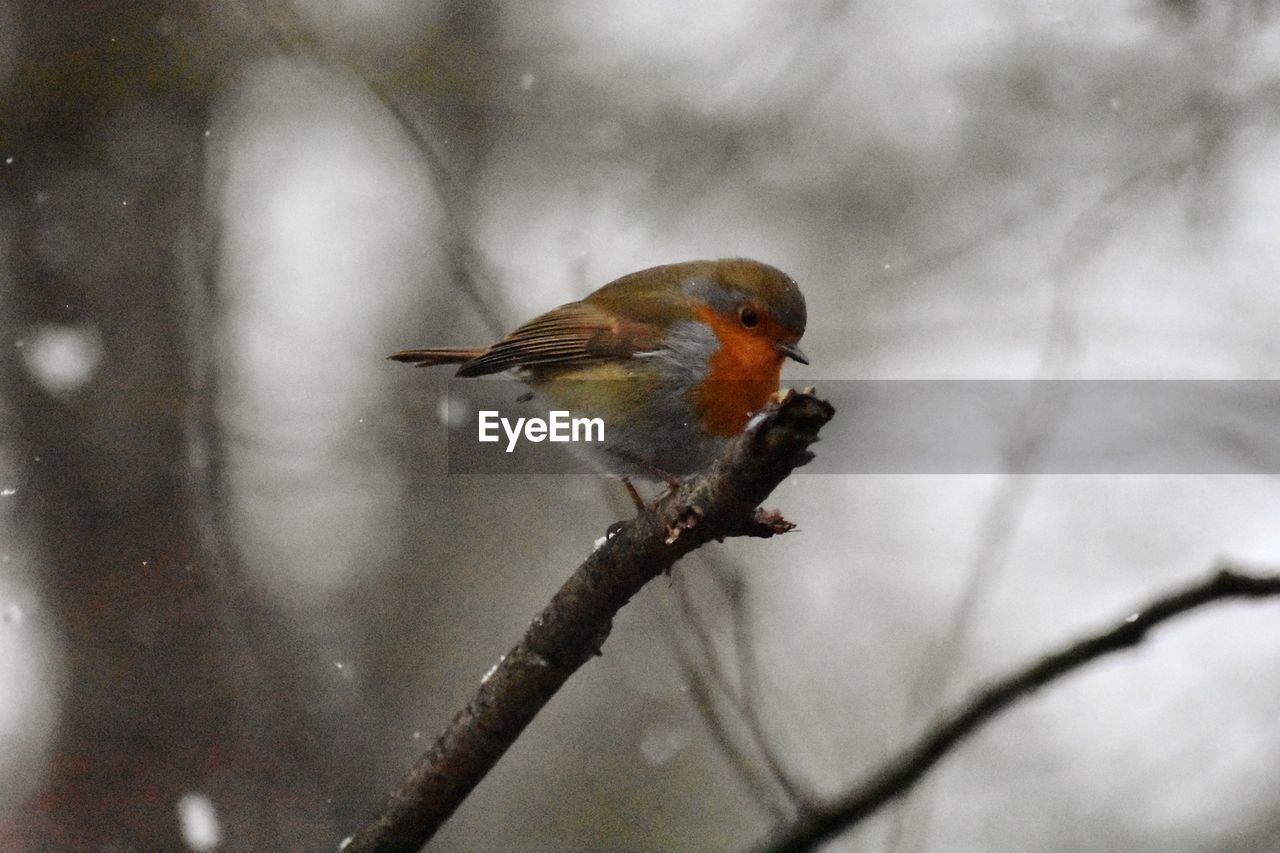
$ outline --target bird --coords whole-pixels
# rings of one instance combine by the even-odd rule
[[[809,364],[798,344],[807,323],[806,302],[794,279],[776,267],[746,257],[673,263],[640,270],[611,281],[580,300],[561,305],[531,319],[494,344],[481,347],[427,347],[402,350],[388,356],[394,361],[426,366],[458,364],[457,377],[476,377],[505,372],[524,383],[545,401],[581,416],[603,419],[604,440],[589,449],[599,468],[620,477],[638,507],[644,506],[630,481],[633,475],[677,485],[682,477],[706,467],[778,390],[784,360]]]

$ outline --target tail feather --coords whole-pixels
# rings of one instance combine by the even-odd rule
[[[421,367],[449,364],[457,364],[469,361],[487,352],[485,348],[444,347],[405,350],[394,353],[387,357],[391,360],[414,364]]]

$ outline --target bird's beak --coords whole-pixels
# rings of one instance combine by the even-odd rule
[[[776,346],[777,351],[784,356],[805,365],[809,365],[809,360],[796,343],[777,343]]]

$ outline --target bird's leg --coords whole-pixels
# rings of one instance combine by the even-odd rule
[[[621,482],[635,506],[638,515],[644,512],[647,506],[637,490],[628,477],[622,476]],[[629,522],[626,521],[618,521],[610,524],[606,531],[606,538],[611,539]]]
[[[628,477],[623,476],[621,481],[628,494],[636,507],[637,513],[645,511],[646,505],[639,493]]]
[[[673,491],[683,483],[682,479],[658,467],[647,461],[629,453],[614,451],[620,459],[637,468],[650,477],[663,482],[668,486],[667,492]],[[630,477],[622,476],[622,480],[637,507],[641,511],[648,506],[639,496],[634,487],[630,483]]]
[[[666,483],[670,491],[677,488],[682,484],[682,479],[660,468],[645,460],[630,454],[625,454],[624,458],[642,470],[651,477]]]

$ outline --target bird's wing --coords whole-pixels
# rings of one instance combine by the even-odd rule
[[[462,365],[458,372],[459,376],[479,376],[516,368],[567,368],[627,357],[651,344],[654,336],[653,326],[619,317],[598,306],[583,302],[574,302],[556,308],[529,321],[481,354]]]

